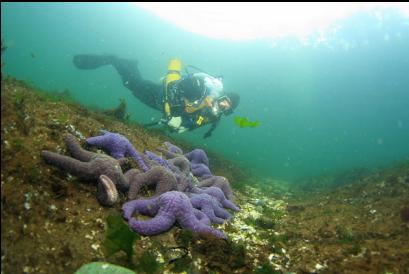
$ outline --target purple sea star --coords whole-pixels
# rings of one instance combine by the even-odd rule
[[[192,187],[193,187],[192,182],[192,176],[190,173],[190,164],[186,157],[180,156],[167,160],[164,159],[154,153],[149,151],[145,151],[145,155],[141,155],[144,157],[144,161],[150,165],[158,165],[162,166],[171,171],[172,171],[176,178],[178,187],[176,188],[180,191],[186,191]]]
[[[124,158],[122,157],[128,156],[133,157],[136,161],[141,170],[145,171],[145,173],[149,169],[137,151],[127,138],[120,134],[116,133],[112,133],[105,130],[100,131],[104,134],[99,136],[91,137],[86,140],[87,144],[99,147],[106,151],[113,157],[117,159]]]
[[[220,238],[226,238],[223,232],[215,229],[201,221],[195,216],[197,216],[188,196],[182,192],[174,191],[169,191],[151,199],[145,199],[132,201],[128,202],[123,205],[124,218],[128,220],[130,227],[139,234],[148,236],[162,233],[170,229],[176,221],[182,227],[200,234],[210,234]],[[145,221],[136,220],[132,215],[136,211],[145,215],[154,216],[152,219]]]
[[[187,175],[190,173],[191,167],[189,160],[185,157],[183,156],[179,156],[168,160],[169,163],[174,166],[177,167],[180,172],[186,175]]]
[[[207,156],[204,150],[200,149],[195,149],[190,152],[183,155],[192,163],[190,164],[205,164],[208,168],[209,164],[209,161]]]
[[[207,215],[211,222],[221,224],[226,220],[230,220],[231,216],[227,211],[222,208],[220,203],[212,196],[208,194],[204,193],[200,194],[189,194],[188,196],[190,197],[190,201],[193,207],[200,210],[205,214]]]
[[[192,193],[203,194],[201,193],[207,194],[213,197],[225,208],[227,208],[237,212],[237,211],[241,211],[240,210],[232,201],[228,200],[221,189],[217,187],[211,186],[213,187],[206,187],[202,188],[194,187],[192,191]]]
[[[199,177],[203,179],[209,178],[209,177],[213,176],[209,168],[209,161],[207,156],[203,149],[195,149],[190,152],[183,155],[190,161],[191,165],[191,171],[194,176]],[[161,152],[167,159],[174,159],[183,156],[182,153],[183,153],[181,149],[175,146],[168,142],[164,142],[168,149],[166,149],[159,147],[157,150]]]
[[[161,166],[153,166],[148,172],[142,173],[135,169],[132,169],[125,174],[126,177],[130,185],[128,195],[128,199],[135,199],[140,190],[143,186],[147,186],[156,185],[155,192],[155,196],[169,191],[177,189],[177,182],[175,177],[172,172]]]
[[[146,157],[148,157],[148,159],[155,162],[160,165],[165,167],[170,170],[172,170],[171,165],[164,159],[154,153],[150,151],[146,150],[145,153]]]
[[[213,175],[210,170],[205,164],[200,163],[198,164],[192,164],[191,166],[192,174],[197,177],[204,179],[206,179],[212,177]]]
[[[128,202],[123,205],[123,215],[126,220],[130,220],[135,212],[137,212],[140,214],[152,217],[156,215],[159,209],[159,205],[155,199],[139,199],[137,200],[133,200]],[[205,225],[210,226],[211,222],[207,215],[194,207],[193,212],[197,219]]]
[[[157,150],[163,154],[165,158],[170,159],[175,158],[179,156],[181,156],[184,154],[180,154],[169,151],[168,150],[161,147],[158,147]]]
[[[103,154],[95,153],[82,149],[74,136],[70,134],[65,137],[65,141],[69,150],[73,157],[74,158],[43,150],[42,155],[46,162],[56,166],[84,180],[97,180],[99,181],[97,197],[101,204],[109,206],[115,203],[118,198],[116,188],[123,192],[127,191],[129,187],[128,182],[122,172],[119,161],[107,155]]]
[[[205,179],[199,182],[198,186],[201,187],[210,187],[212,186],[220,188],[223,192],[227,199],[231,200],[234,198],[232,189],[231,188],[229,181],[224,177],[220,176],[212,176],[212,177]]]
[[[169,152],[182,155],[183,153],[182,149],[181,149],[175,145],[174,145],[169,142],[164,142],[164,143],[167,148]]]

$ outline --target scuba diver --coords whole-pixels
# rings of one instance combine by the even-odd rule
[[[73,61],[74,65],[80,69],[95,69],[104,65],[112,65],[117,71],[121,77],[124,86],[132,91],[133,95],[146,105],[157,110],[161,111],[164,115],[160,121],[150,125],[166,124],[172,132],[180,133],[198,128],[211,123],[210,129],[204,134],[204,138],[210,137],[212,133],[217,126],[222,116],[231,114],[238,105],[240,100],[239,94],[233,93],[226,93],[223,89],[223,85],[221,77],[215,77],[199,70],[191,66],[200,72],[182,74],[182,64],[180,60],[175,58],[170,60],[166,77],[164,77],[162,85],[142,78],[137,66],[137,61],[119,58],[114,55],[102,55],[82,54],[74,56]]]

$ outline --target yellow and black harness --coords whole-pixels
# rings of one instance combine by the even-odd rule
[[[207,114],[212,107],[214,102],[213,98],[209,96],[206,96],[198,102],[191,102],[185,98],[181,98],[180,93],[178,95],[177,84],[182,78],[181,74],[182,64],[179,58],[175,58],[170,60],[168,67],[168,71],[166,76],[164,80],[164,112],[166,119],[170,119],[173,116],[189,116],[190,120],[194,121],[196,127],[212,122],[213,119],[209,118]]]

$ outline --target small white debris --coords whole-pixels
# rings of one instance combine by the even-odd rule
[[[92,244],[91,247],[93,249],[96,251],[99,249],[100,245],[98,244]]]
[[[57,210],[57,207],[53,204],[49,206],[49,208],[52,212],[53,211]]]
[[[103,264],[102,267],[102,269],[105,269],[109,267],[109,265],[107,264]]]
[[[325,268],[326,267],[320,264],[318,262],[315,266],[315,270],[319,271]]]
[[[31,208],[31,206],[29,202],[25,202],[24,204],[24,208],[27,210],[30,210]]]
[[[278,254],[271,253],[273,254],[270,254],[268,258],[269,258],[270,262],[271,261],[278,259],[279,259],[279,258]]]
[[[92,240],[93,238],[93,236],[87,234],[86,233],[85,238],[88,239]]]
[[[165,261],[162,254],[158,253],[160,254],[157,254],[157,261],[160,263],[164,263]]]
[[[374,209],[370,210],[371,215],[372,214],[375,214],[377,211]]]

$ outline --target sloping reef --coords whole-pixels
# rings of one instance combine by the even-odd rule
[[[341,184],[338,178],[318,178],[292,185],[287,182],[266,178],[260,178],[214,153],[208,151],[212,173],[229,178],[236,197],[235,202],[241,209],[229,223],[213,226],[227,233],[228,240],[208,238],[190,233],[176,226],[164,234],[150,237],[139,237],[135,240],[131,260],[123,251],[107,253],[105,242],[108,228],[107,218],[115,212],[120,212],[124,197],[112,208],[103,207],[97,202],[95,185],[84,183],[67,173],[45,163],[40,154],[44,149],[67,154],[63,138],[66,133],[70,133],[81,139],[97,135],[101,129],[120,133],[127,137],[138,151],[154,150],[168,140],[188,151],[194,147],[173,140],[163,132],[156,130],[148,130],[140,125],[109,116],[109,111],[93,111],[82,106],[70,99],[69,92],[59,93],[46,93],[12,78],[5,78],[1,83],[1,273],[75,273],[82,265],[97,261],[120,265],[142,273],[409,273],[409,162],[404,162],[388,169],[344,176]],[[131,160],[130,167],[136,166]]]

